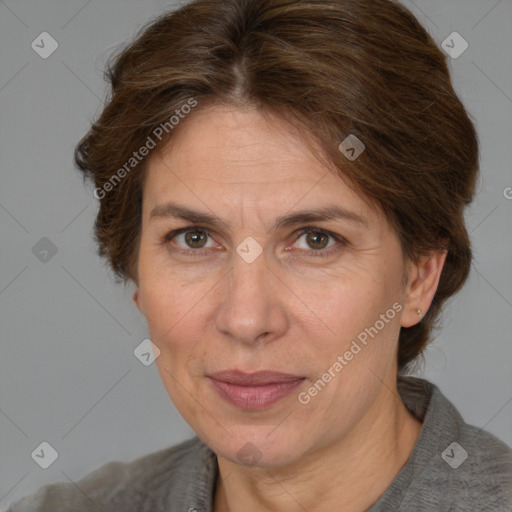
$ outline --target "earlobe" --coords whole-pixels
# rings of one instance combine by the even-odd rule
[[[419,323],[428,310],[436,292],[447,255],[446,249],[441,251],[437,251],[425,257],[418,262],[410,265],[408,284],[405,291],[404,311],[401,317],[401,327],[410,327]]]

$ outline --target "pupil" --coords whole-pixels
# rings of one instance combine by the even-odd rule
[[[308,236],[308,243],[314,248],[323,248],[324,246],[320,241],[320,247],[318,247],[318,239],[323,238],[325,242],[325,235],[324,235],[320,233],[310,233]]]
[[[186,232],[186,240],[187,244],[192,245],[190,246],[197,247],[193,244],[199,242],[198,247],[203,247],[200,243],[202,240],[203,242],[205,238],[205,234],[201,232],[197,231]]]

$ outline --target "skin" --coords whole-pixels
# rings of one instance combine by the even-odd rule
[[[214,500],[214,512],[232,512],[241,510],[290,511],[364,511],[385,491],[409,457],[420,432],[421,423],[408,412],[396,392],[396,357],[399,328],[414,325],[421,319],[416,310],[427,311],[437,287],[446,252],[433,253],[417,263],[403,262],[399,239],[379,209],[370,205],[333,172],[320,164],[294,127],[277,117],[252,110],[217,105],[195,111],[182,122],[165,150],[149,157],[143,193],[143,215],[138,257],[135,302],[147,320],[151,340],[161,351],[156,363],[166,391],[187,423],[218,456],[219,473]],[[253,412],[235,407],[219,396],[206,376],[213,372],[236,368],[248,373],[266,369],[307,377],[300,387],[283,399],[265,409]],[[311,387],[348,349],[357,335],[372,325],[397,302],[403,307],[307,405],[298,402],[298,393]],[[277,217],[297,210],[322,207],[327,204],[339,204],[367,219],[367,227],[344,220],[326,220],[269,231]],[[231,227],[214,229],[185,220],[150,214],[156,207],[171,201],[220,217]],[[262,253],[250,264],[237,254],[236,249],[250,235],[262,247]],[[318,237],[297,233],[303,227],[314,227],[346,238],[346,245],[322,232]],[[250,441],[255,460],[240,462],[236,453]],[[169,231],[191,227],[192,240],[183,233],[164,242]],[[203,239],[194,229],[208,230]],[[187,249],[203,255],[183,255]],[[324,259],[310,254],[324,252]],[[401,283],[405,271],[408,285]]]

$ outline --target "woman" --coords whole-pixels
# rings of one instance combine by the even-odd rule
[[[445,301],[462,287],[469,273],[472,253],[462,213],[473,197],[478,165],[478,145],[475,129],[452,87],[444,55],[410,12],[392,0],[197,0],[151,23],[116,59],[108,73],[113,91],[106,108],[76,149],[76,165],[94,182],[94,194],[100,205],[95,228],[100,250],[120,278],[136,283],[134,301],[147,320],[159,373],[173,403],[198,437],[128,463],[110,462],[74,484],[54,483],[11,506],[10,512],[58,510],[246,511],[512,511],[512,451],[489,433],[468,425],[436,386],[424,380],[403,376],[426,347]]]

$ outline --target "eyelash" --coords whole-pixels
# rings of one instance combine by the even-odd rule
[[[297,241],[303,234],[315,233],[324,234],[329,236],[338,242],[339,246],[333,246],[327,249],[323,249],[306,251],[307,255],[314,257],[328,257],[334,252],[340,249],[340,245],[344,246],[348,245],[348,241],[344,238],[329,231],[312,227],[305,227],[296,231],[297,237]],[[162,244],[167,247],[173,238],[183,233],[194,231],[206,233],[210,238],[211,236],[207,229],[199,227],[188,227],[172,231],[167,234],[163,237]],[[208,249],[178,249],[178,252],[186,256],[206,256]]]

